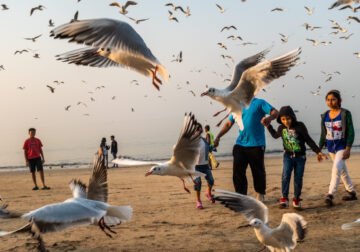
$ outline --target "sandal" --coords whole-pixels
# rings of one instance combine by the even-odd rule
[[[36,186],[31,190],[38,190],[39,189],[38,186]]]
[[[40,189],[42,190],[50,190],[50,187],[45,186]]]

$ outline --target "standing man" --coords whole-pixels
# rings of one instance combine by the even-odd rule
[[[113,159],[116,159],[117,157],[118,148],[117,147],[117,140],[116,142],[115,138],[113,134],[111,137],[111,154],[113,155]],[[114,164],[113,167],[118,167],[118,165],[116,164]]]
[[[40,140],[41,139],[35,138],[36,130],[35,128],[31,128],[27,131],[30,137],[24,142],[23,147],[26,164],[29,167],[34,185],[34,188],[31,190],[37,190],[39,189],[37,185],[36,178],[35,170],[36,170],[40,173],[40,177],[42,184],[42,190],[49,190],[50,188],[45,185],[45,182],[43,168],[43,163],[45,162],[44,155],[42,150],[42,146],[43,146]]]
[[[247,185],[246,170],[249,163],[251,169],[254,183],[254,188],[257,193],[256,199],[263,201],[266,189],[266,175],[264,163],[265,143],[265,131],[264,126],[268,126],[272,120],[277,119],[278,111],[264,100],[255,98],[254,97],[247,109],[243,108],[242,118],[244,126],[243,131],[239,130],[239,135],[233,148],[233,180],[235,191],[238,193],[246,195],[248,184]],[[229,131],[235,121],[232,115],[218,134],[214,142],[216,148],[219,144],[220,138]]]

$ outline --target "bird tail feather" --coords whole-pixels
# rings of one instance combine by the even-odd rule
[[[358,227],[360,227],[360,221],[354,221],[356,222],[348,223],[344,224],[341,226],[342,230],[347,230],[352,229]]]
[[[120,219],[122,223],[123,222],[126,222],[130,220],[131,219],[133,210],[132,210],[131,206],[110,206],[106,209],[107,211],[107,216],[116,217]]]
[[[167,70],[163,65],[159,64],[157,65],[158,69],[157,70],[162,77],[166,82],[167,84],[169,81],[169,75]]]

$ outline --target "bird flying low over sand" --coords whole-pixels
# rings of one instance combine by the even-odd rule
[[[128,1],[124,4],[126,5],[120,5],[119,3],[115,2],[110,3],[109,6],[116,6],[120,8],[120,13],[124,15],[128,13],[128,11],[126,10],[129,6],[133,5],[137,5],[137,2],[132,1]]]
[[[144,176],[155,175],[159,175],[164,176],[166,175],[179,177],[183,183],[184,190],[190,193],[189,189],[186,188],[184,179],[189,179],[196,185],[195,179],[200,176],[206,176],[203,173],[195,171],[195,165],[197,161],[200,151],[201,141],[201,131],[199,131],[199,125],[192,113],[188,114],[190,115],[185,114],[183,126],[180,135],[176,144],[173,148],[173,153],[171,158],[169,161],[155,165]]]
[[[214,88],[210,88],[205,92],[200,95],[203,96],[208,96],[224,105],[225,109],[215,114],[216,115],[229,109],[240,128],[240,131],[244,129],[242,118],[242,114],[243,108],[248,108],[252,100],[257,93],[264,88],[274,80],[286,74],[286,73],[291,67],[295,65],[295,61],[299,59],[298,56],[301,52],[301,47],[274,59],[270,60],[261,61],[269,50],[266,50],[245,59],[236,65],[234,69],[230,85],[226,88],[221,90]],[[226,116],[218,125],[227,117]]]
[[[26,232],[32,232],[39,241],[39,246],[41,251],[46,251],[40,235],[40,233],[54,232],[66,229],[70,227],[77,226],[94,224],[99,226],[102,231],[111,238],[110,232],[115,233],[109,226],[114,226],[130,220],[132,215],[132,208],[129,206],[113,206],[107,203],[108,197],[107,170],[105,164],[105,160],[103,155],[95,155],[92,173],[90,178],[88,188],[79,180],[75,179],[71,181],[70,186],[74,197],[68,199],[61,203],[49,204],[25,214],[21,217],[29,219],[29,223],[17,230],[10,232],[0,231],[0,236],[17,233]]]
[[[169,79],[169,75],[166,69],[151,52],[140,35],[127,23],[122,21],[104,18],[102,19],[97,19],[83,20],[72,23],[65,24],[58,27],[51,31],[51,36],[55,38],[70,39],[69,42],[74,42],[87,45],[87,47],[67,52],[57,56],[58,60],[79,65],[85,65],[93,67],[100,67],[119,66],[129,68],[138,72],[146,76],[152,75],[152,83],[157,90],[162,82],[156,75],[157,71],[167,83]]]
[[[301,215],[294,213],[287,213],[283,214],[281,222],[279,226],[273,229],[268,226],[268,209],[265,204],[250,196],[240,194],[223,190],[215,189],[215,201],[219,201],[226,207],[234,211],[242,214],[249,222],[248,227],[253,227],[257,238],[264,246],[263,251],[267,248],[271,251],[284,251],[288,252],[295,249],[298,241],[303,241],[306,233],[307,223]]]

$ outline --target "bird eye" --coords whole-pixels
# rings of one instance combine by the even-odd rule
[[[107,49],[108,53],[110,50],[108,47]]]
[[[104,48],[101,48],[102,51],[104,51]]]

